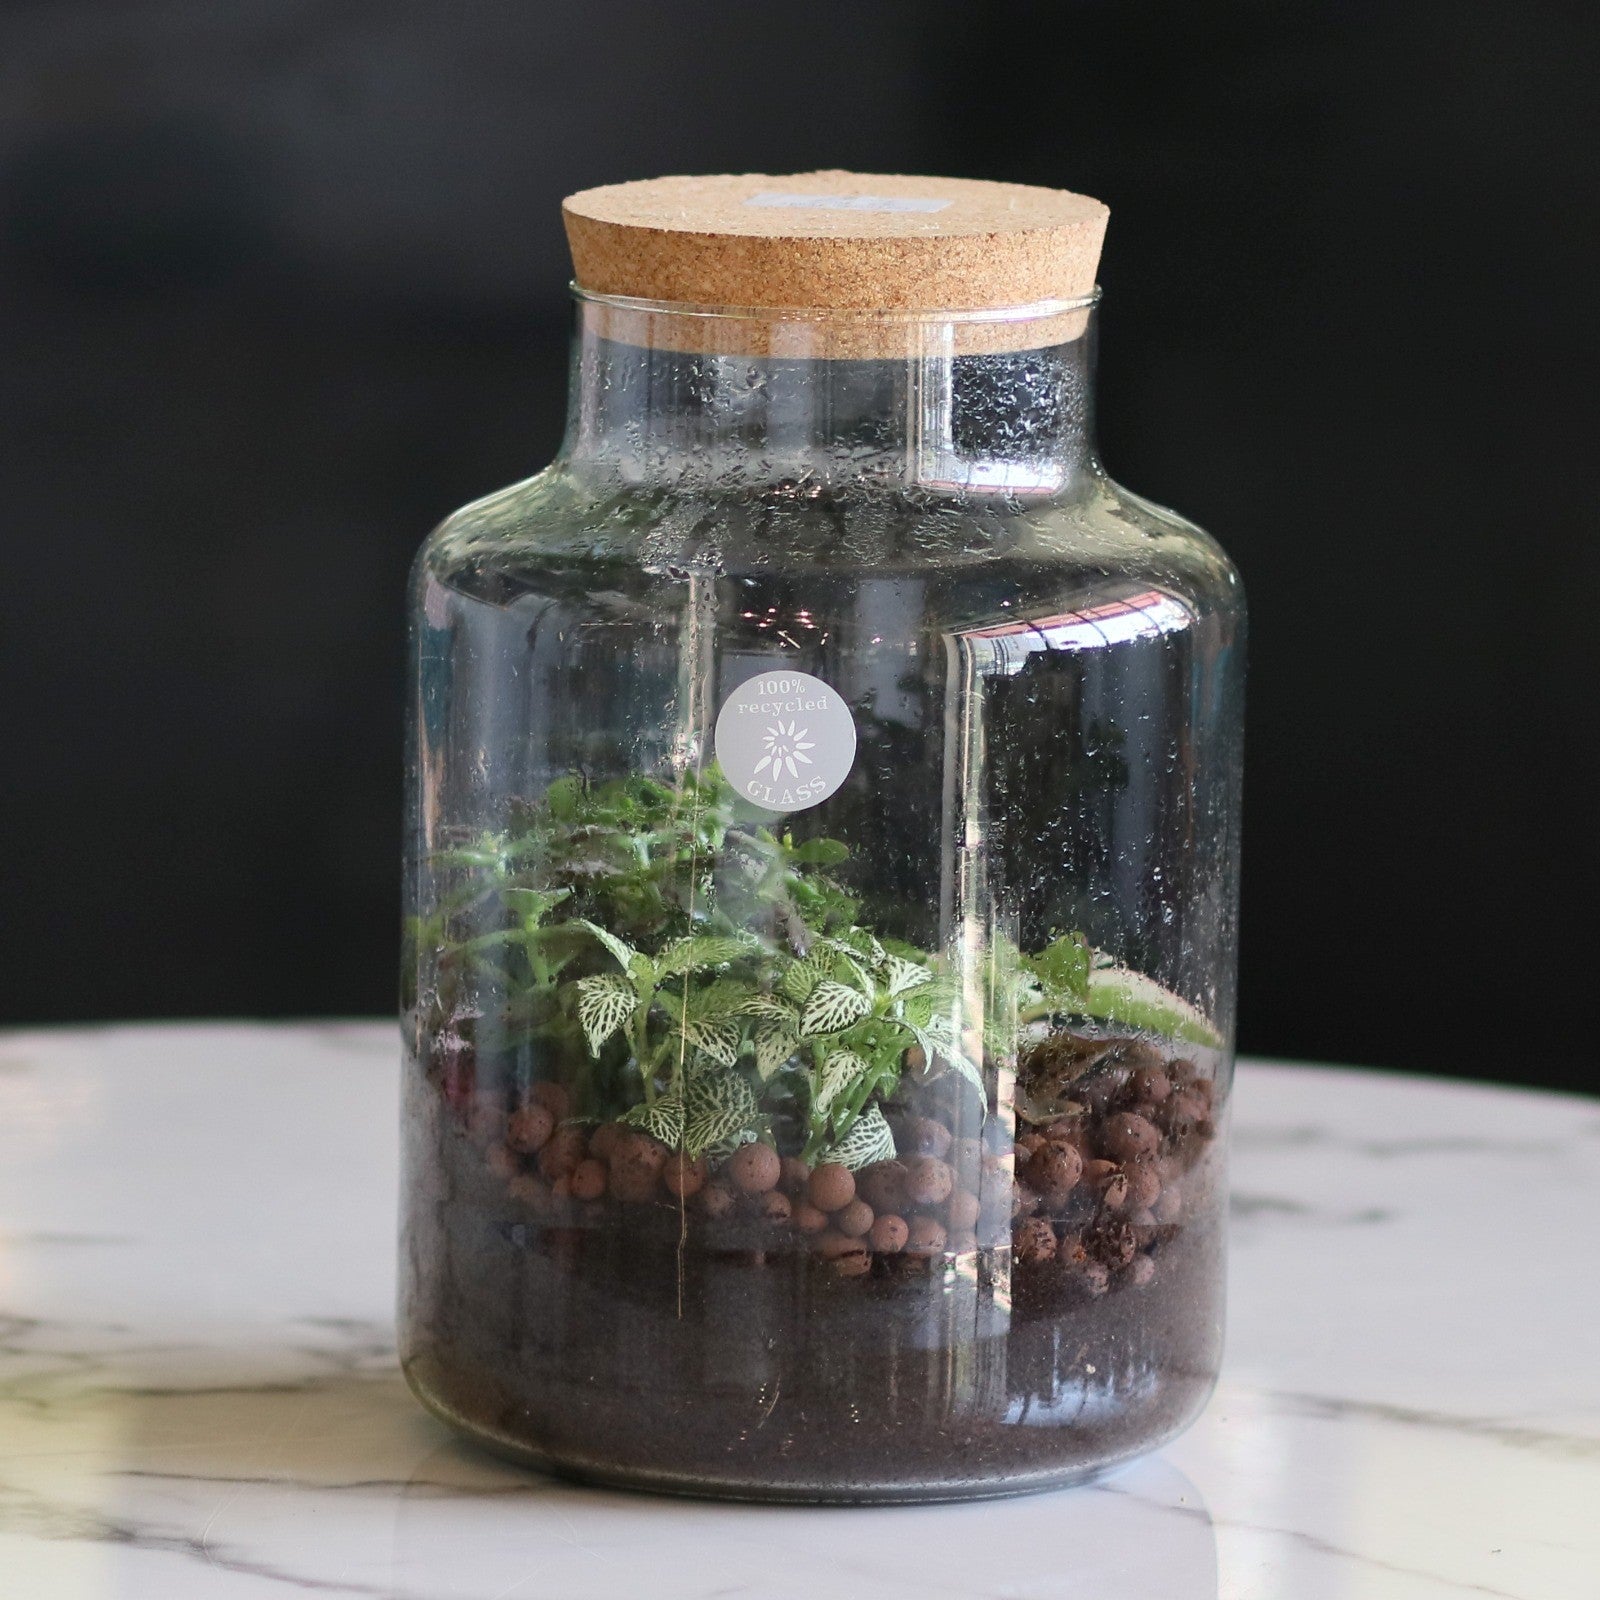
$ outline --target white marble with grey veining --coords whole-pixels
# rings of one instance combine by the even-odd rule
[[[1223,1384],[1201,1423],[1163,1454],[1097,1487],[982,1505],[856,1511],[725,1506],[585,1490],[544,1480],[470,1453],[416,1408],[395,1371],[391,1326],[398,1047],[392,1028],[366,1025],[141,1027],[0,1035],[0,1600],[241,1600],[303,1594],[425,1600],[695,1600],[837,1596],[1130,1600],[1597,1600],[1600,1576],[1600,1103],[1362,1073],[1252,1064],[1238,1080],[1230,1346]]]

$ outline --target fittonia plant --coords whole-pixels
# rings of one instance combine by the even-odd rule
[[[849,858],[845,845],[823,837],[802,842],[738,816],[734,793],[714,768],[672,786],[642,776],[596,785],[572,775],[551,785],[542,802],[521,808],[506,831],[479,835],[433,857],[434,909],[410,930],[417,958],[434,964],[419,983],[424,1025],[471,1017],[479,1050],[532,1048],[572,1092],[580,1116],[620,1119],[695,1157],[773,1134],[774,1118],[795,1116],[805,1129],[802,1156],[860,1167],[896,1153],[882,1107],[908,1061],[963,1077],[983,1096],[982,1054],[1010,1055],[1023,1037],[1065,1018],[1091,1019],[1205,1045],[1219,1042],[1203,1014],[1144,975],[1115,965],[1072,932],[1030,955],[1003,943],[990,953],[983,975],[988,1034],[982,1042],[963,1030],[961,988],[947,958],[876,934],[857,920],[858,903],[831,872]]]

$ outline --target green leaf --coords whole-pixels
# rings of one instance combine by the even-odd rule
[[[844,1138],[825,1148],[818,1154],[818,1161],[837,1161],[854,1171],[879,1161],[893,1159],[896,1153],[892,1133],[878,1105],[874,1103],[866,1108],[851,1126]]]
[[[538,926],[551,909],[571,896],[570,889],[548,890],[509,887],[500,890],[500,897],[507,907],[523,919],[525,925],[530,928]]]
[[[870,1012],[870,1003],[859,991],[833,979],[827,979],[817,984],[807,998],[801,1016],[801,1035],[807,1037],[839,1032]]]
[[[704,935],[675,940],[664,947],[655,958],[656,971],[663,978],[692,973],[715,967],[725,966],[758,953],[759,945],[753,936],[712,936]]]
[[[1074,933],[1055,939],[1035,956],[1023,958],[1023,962],[1043,986],[1047,1001],[1064,1008],[1081,1005],[1087,993],[1090,976],[1091,951],[1081,934]]]
[[[629,1022],[638,1004],[638,999],[630,983],[620,977],[610,974],[584,978],[578,981],[578,1012],[591,1054],[597,1056],[608,1039]]]
[[[570,821],[578,816],[585,797],[582,779],[575,776],[566,776],[552,781],[545,793],[544,804],[551,817],[560,821]]]
[[[786,859],[792,864],[799,866],[829,866],[838,865],[849,859],[849,848],[841,842],[830,838],[816,838],[805,841],[798,845],[791,845],[786,835],[784,843]]]
[[[1221,1036],[1200,1010],[1146,976],[1126,967],[1113,966],[1093,970],[1087,975],[1087,993],[1079,1009],[1090,1018],[1148,1031],[1173,1039],[1210,1048],[1221,1047]]]

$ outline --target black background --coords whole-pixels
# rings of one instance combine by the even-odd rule
[[[403,577],[420,537],[453,506],[538,468],[559,439],[568,315],[558,199],[572,188],[665,172],[841,167],[992,177],[1074,187],[1110,202],[1101,375],[1103,453],[1115,476],[1209,526],[1242,566],[1253,608],[1240,1044],[1247,1050],[1589,1088],[1597,811],[1594,416],[1593,7],[1485,2],[916,4],[748,5],[65,0],[0,7],[0,533],[3,545],[0,1021],[383,1012],[394,995]]]

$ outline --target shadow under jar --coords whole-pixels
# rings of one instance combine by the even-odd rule
[[[1193,1421],[1215,1382],[1223,1326],[1224,1133],[1231,1080],[1244,604],[1235,569],[1203,532],[1112,483],[1092,451],[1092,257],[1088,294],[974,311],[733,310],[580,291],[570,430],[549,470],[453,515],[425,544],[415,569],[408,814],[401,1341],[406,1377],[429,1409],[493,1450],[594,1481],[755,1500],[886,1501],[991,1496],[1079,1481],[1155,1447]]]

